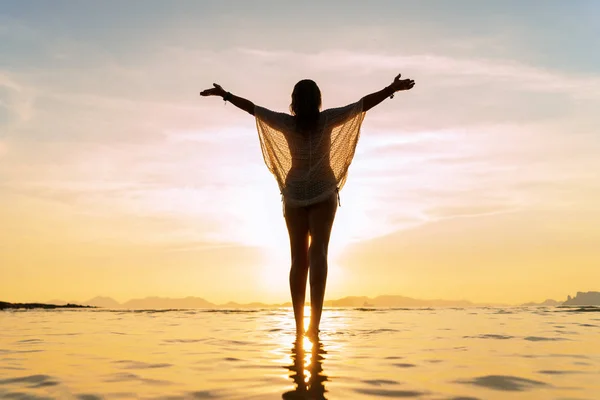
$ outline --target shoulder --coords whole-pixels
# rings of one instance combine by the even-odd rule
[[[322,112],[322,116],[327,119],[346,118],[350,118],[362,112],[363,108],[362,99],[354,103],[349,104],[345,106],[327,109]]]
[[[257,106],[255,104],[254,113],[257,123],[266,125],[274,129],[281,131],[292,131],[295,125],[295,121],[293,116],[287,113],[273,111],[264,107]]]
[[[275,120],[286,121],[294,118],[290,114],[282,112],[273,111],[267,108],[261,106],[255,105],[254,111],[256,117],[266,120]]]
[[[325,115],[333,115],[342,114],[353,111],[358,112],[362,111],[362,99],[358,101],[344,106],[327,109],[322,112]]]

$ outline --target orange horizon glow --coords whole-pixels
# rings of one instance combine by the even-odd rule
[[[599,151],[600,67],[587,49],[564,45],[557,29],[520,10],[509,11],[502,25],[488,12],[466,9],[441,13],[426,5],[357,8],[338,21],[330,9],[314,16],[315,26],[308,29],[303,12],[282,4],[273,11],[278,21],[287,21],[286,29],[252,10],[206,9],[200,2],[185,9],[163,11],[149,7],[143,15],[124,10],[118,19],[108,5],[96,5],[98,13],[75,5],[60,14],[61,27],[35,10],[0,13],[0,41],[7,46],[0,69],[0,300],[14,302],[86,300],[101,294],[122,301],[150,296],[175,297],[198,296],[215,303],[288,302],[289,245],[277,184],[264,165],[253,118],[219,99],[198,97],[198,92],[216,82],[232,92],[273,110],[287,111],[293,85],[302,78],[314,78],[323,92],[323,108],[343,106],[385,86],[400,72],[418,83],[412,91],[400,93],[367,113],[332,232],[326,300],[352,296],[402,295],[415,298],[515,304],[551,299],[561,300],[580,291],[600,290],[600,208]],[[597,25],[584,18],[595,14],[578,8],[582,20],[572,34],[584,44],[584,30]],[[565,26],[572,22],[560,12],[549,13]],[[401,25],[386,16],[400,14],[407,19]],[[546,43],[563,43],[548,50]],[[110,32],[102,26],[120,26]]]

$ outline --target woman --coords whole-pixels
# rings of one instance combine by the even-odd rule
[[[353,157],[365,113],[388,97],[393,98],[395,91],[408,90],[414,86],[414,80],[402,79],[399,74],[388,87],[366,96],[348,106],[321,111],[321,92],[313,80],[302,80],[295,85],[290,106],[290,114],[274,112],[254,104],[250,101],[227,92],[216,83],[213,88],[200,92],[201,96],[219,96],[255,117],[265,163],[277,180],[284,203],[284,215],[290,239],[291,254],[290,287],[296,325],[296,335],[303,335],[304,308],[307,278],[310,271],[311,318],[309,327],[306,332],[308,336],[314,338],[318,336],[327,276],[327,252],[331,230],[339,200],[339,191],[345,183],[349,166]]]

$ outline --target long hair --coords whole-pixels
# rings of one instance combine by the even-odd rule
[[[319,88],[313,80],[305,79],[298,82],[294,87],[292,94],[292,101],[290,105],[290,111],[295,117],[298,127],[304,130],[312,128],[318,123],[321,105],[321,93]]]

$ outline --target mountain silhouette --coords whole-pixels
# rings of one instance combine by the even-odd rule
[[[122,307],[120,303],[113,299],[109,297],[99,296],[97,296],[83,303],[84,304],[97,307],[106,308],[118,308]]]
[[[184,298],[173,298],[151,297],[140,299],[132,299],[120,306],[120,308],[141,309],[173,309],[196,308],[215,308],[216,304],[210,302],[202,298],[192,296]]]
[[[600,292],[594,291],[590,291],[588,292],[577,292],[575,297],[568,296],[566,301],[557,301],[552,299],[548,299],[543,302],[539,303],[534,302],[530,302],[522,304],[522,306],[584,306],[588,305],[593,306],[600,306]]]
[[[12,303],[0,301],[0,310],[11,309],[59,309],[66,308],[64,309],[81,308],[91,308],[91,306],[80,305],[76,304],[70,304],[70,303],[62,305],[51,304],[41,303]]]
[[[245,303],[229,302],[221,304],[216,304],[199,297],[173,298],[155,297],[157,296],[138,299],[132,299],[124,303],[120,303],[109,297],[98,296],[82,304],[105,308],[132,309],[174,309],[197,308],[224,308],[228,309],[249,308],[264,308],[287,307],[291,306],[290,302],[271,304],[259,302]],[[386,295],[373,298],[362,296],[350,296],[335,300],[328,300],[323,304],[328,307],[430,307],[437,306],[441,307],[445,306],[466,307],[476,305],[492,305],[490,304],[478,304],[465,300],[422,300],[403,296],[391,295]]]
[[[172,309],[221,308],[229,309],[250,308],[265,308],[292,307],[290,302],[274,304],[268,304],[260,302],[245,303],[229,302],[221,304],[216,304],[199,297],[172,298],[160,297],[155,296],[130,300],[124,303],[120,303],[112,298],[104,296],[98,296],[84,302],[54,300],[44,303],[23,303],[27,304],[42,304],[58,306],[81,304],[87,306],[111,309]],[[365,296],[350,296],[338,299],[325,301],[323,306],[330,307],[456,307],[485,306],[513,306],[509,304],[491,303],[475,303],[467,300],[419,299],[398,295],[383,295],[372,298]],[[551,299],[546,300],[540,303],[532,302],[520,304],[520,306],[559,306],[600,305],[600,292],[592,291],[590,292],[578,292],[575,297],[568,296],[567,300],[563,302]]]
[[[572,299],[571,296],[568,296],[567,300],[562,304],[567,306],[578,305],[600,305],[600,292],[594,291],[588,292],[577,292],[576,296]]]
[[[384,295],[371,298],[364,296],[351,296],[336,300],[325,301],[325,305],[331,307],[417,307],[444,306],[464,307],[476,305],[476,304],[466,300],[442,300],[438,299],[430,300],[416,299],[398,295]]]
[[[546,300],[540,303],[533,302],[529,302],[521,304],[523,306],[556,306],[561,305],[564,303],[563,302],[551,299],[546,299]]]

